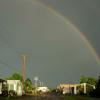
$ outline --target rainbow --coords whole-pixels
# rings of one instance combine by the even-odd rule
[[[50,5],[46,5],[43,3],[39,1],[34,0],[37,2],[35,3],[37,3],[41,6],[46,8],[47,10],[61,19],[65,24],[70,26],[74,31],[75,29],[75,33],[76,31],[78,35],[79,34],[85,44],[86,44],[87,48],[89,48],[89,49],[93,55],[96,59],[97,62],[100,66],[100,61],[99,57],[96,52],[95,48],[93,48],[89,41],[85,36],[83,32],[79,31],[81,30],[73,24],[71,22],[67,17],[53,9]]]

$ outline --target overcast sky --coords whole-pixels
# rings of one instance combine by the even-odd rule
[[[39,76],[40,80],[47,84],[51,86],[54,86],[60,83],[70,82],[73,83],[78,82],[79,79],[81,75],[85,75],[92,76],[96,77],[99,74],[100,70],[100,65],[95,56],[85,42],[83,41],[81,33],[83,33],[86,37],[86,38],[90,43],[92,47],[96,50],[97,55],[99,55],[100,53],[100,45],[99,47],[100,39],[100,27],[99,29],[100,23],[100,19],[99,21],[100,15],[99,11],[100,9],[100,1],[98,0],[43,0],[0,0],[0,77],[7,77],[7,75],[10,75],[15,72],[21,72],[21,54],[26,54],[27,56],[27,62],[26,71],[27,77],[29,77],[33,80],[35,76]],[[73,26],[80,30],[78,31],[70,24],[73,24]],[[52,10],[49,9],[51,6]]]
[[[44,1],[45,4],[47,4],[53,8],[55,8],[53,9],[59,12],[68,18],[70,21],[72,23],[81,30],[84,34],[90,41],[92,45],[96,50],[99,55],[100,55],[100,48],[99,44],[100,36],[100,27],[99,29],[100,23],[100,0],[39,0],[40,1],[44,2],[42,1]]]

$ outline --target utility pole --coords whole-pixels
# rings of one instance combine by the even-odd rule
[[[27,55],[23,54],[22,56],[21,54],[22,61],[21,59],[22,65],[22,80],[24,84],[26,77],[26,59]]]

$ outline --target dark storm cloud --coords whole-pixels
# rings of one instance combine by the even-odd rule
[[[55,14],[51,12],[45,7],[41,5],[36,1],[28,0],[2,0],[4,1],[0,1],[0,59],[10,65],[13,66],[19,70],[21,70],[21,62],[20,55],[25,52],[28,56],[27,57],[27,76],[32,78],[31,79],[33,80],[34,76],[39,76],[43,81],[52,86],[60,82],[77,82],[80,76],[85,74],[86,75],[96,76],[99,72],[99,65],[96,60],[95,56],[93,55],[91,51],[83,41],[81,37],[80,33],[76,32],[69,23],[65,22],[60,17]],[[2,74],[0,74],[1,76],[5,76],[5,70],[6,72],[6,76],[14,71],[15,73],[15,70],[7,71],[7,66],[0,63],[0,66],[4,66],[5,67],[0,67],[0,70],[2,70]],[[53,4],[55,4],[58,8],[58,6],[53,0]],[[58,4],[61,2],[58,0]]]

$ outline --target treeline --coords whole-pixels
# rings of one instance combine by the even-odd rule
[[[95,86],[95,87],[96,88],[91,90],[91,88],[87,88],[88,90],[87,95],[89,95],[93,97],[97,97],[100,98],[100,77],[99,75],[98,79],[91,77],[82,76],[80,79],[80,83],[87,83],[92,85]],[[83,94],[82,92],[81,94]]]
[[[83,76],[80,78],[80,83],[87,83],[91,85],[91,86],[95,86],[95,89],[91,89],[90,85],[89,87],[88,85],[87,92],[88,90],[87,95],[89,95],[93,97],[99,97],[100,99],[100,76],[96,79],[97,78]],[[30,91],[35,89],[35,87],[32,83],[32,81],[28,78],[27,78],[24,83],[24,88],[25,92],[30,92]],[[11,80],[20,80],[22,83],[22,76],[20,74],[16,73],[15,73],[11,76],[6,78],[6,79]],[[79,88],[81,89],[79,89],[81,94],[84,94],[82,90],[84,89]]]
[[[97,81],[96,88],[92,91],[90,92],[90,96],[95,97],[96,97],[100,98],[100,76],[99,76]]]

